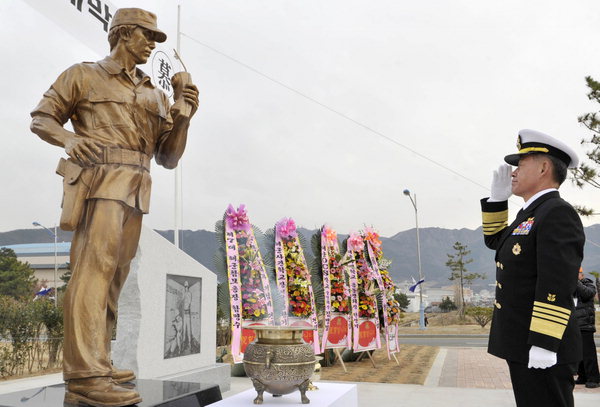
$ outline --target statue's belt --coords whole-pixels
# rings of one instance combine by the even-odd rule
[[[141,152],[132,150],[123,149],[116,147],[105,147],[102,161],[97,164],[117,164],[137,166],[142,167],[148,171],[150,171],[150,163],[151,157]]]

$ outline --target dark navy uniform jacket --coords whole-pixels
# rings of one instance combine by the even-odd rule
[[[508,202],[487,202],[487,198],[481,200],[485,245],[496,252],[496,298],[488,348],[489,353],[509,361],[528,363],[530,346],[534,345],[557,353],[557,364],[572,363],[581,360],[581,339],[574,312],[573,298],[578,280],[578,271],[582,261],[585,238],[581,220],[570,204],[560,198],[558,191],[552,191],[539,197],[524,210],[519,211],[513,223],[508,227]]]

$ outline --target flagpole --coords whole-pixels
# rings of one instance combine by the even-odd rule
[[[415,193],[414,195],[415,221],[416,227],[416,231],[417,249],[418,263],[419,281],[423,280],[422,272],[421,257],[420,243],[419,232],[418,217],[417,202],[417,198]],[[425,329],[424,314],[424,308],[422,292],[422,282],[419,288],[419,312],[420,316],[419,321],[419,326],[421,330]]]
[[[411,194],[409,190],[405,189],[403,192],[404,195],[408,196],[414,208],[415,215],[416,235],[417,250],[418,266],[419,280],[421,285],[417,284],[419,291],[419,329],[423,330],[426,329],[425,324],[424,313],[424,309],[422,289],[422,284],[421,280],[423,280],[421,263],[420,242],[419,234],[418,213],[417,200],[416,193]]]
[[[178,248],[180,248],[179,236],[179,232],[181,225],[181,208],[182,204],[181,189],[181,166],[182,164],[180,159],[178,166],[175,169],[175,186],[174,191],[175,195],[174,206],[174,245]],[[181,36],[180,23],[180,11],[181,7],[179,4],[177,7],[177,41],[176,46],[177,54],[181,56],[180,49],[180,40]]]

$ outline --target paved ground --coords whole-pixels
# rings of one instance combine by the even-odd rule
[[[507,369],[505,362],[490,355],[482,348],[441,348],[424,385],[410,385],[367,383],[357,383],[358,390],[359,406],[370,406],[385,407],[390,406],[413,407],[430,407],[434,406],[449,407],[510,407],[515,405]],[[55,384],[62,380],[61,373],[34,378],[0,382],[0,394]],[[582,386],[577,386],[575,392],[575,406],[580,407],[598,407],[600,403],[600,389],[587,389]],[[249,378],[232,377],[231,390],[222,394],[225,398],[252,388]],[[249,397],[248,405],[252,405],[253,394]],[[268,396],[263,404],[268,407]],[[315,394],[308,397],[319,397]],[[318,384],[318,378],[314,381]]]
[[[512,389],[507,365],[505,361],[488,354],[484,348],[449,348],[445,350],[446,352],[445,359],[439,379],[438,386],[449,387],[471,388],[494,389]],[[600,403],[600,388],[594,389],[588,389],[581,385],[577,385],[574,391],[578,392],[596,394]]]
[[[512,389],[507,365],[505,361],[488,354],[484,348],[452,348],[446,350],[445,362],[440,377],[438,385],[446,387],[480,388],[497,389]]]
[[[369,383],[357,383],[358,389],[359,406],[370,406],[385,407],[390,406],[413,407],[430,407],[434,406],[447,407],[508,407],[515,406],[508,370],[506,362],[488,354],[485,348],[451,348],[441,348],[424,385],[408,385]],[[600,389],[587,389],[579,384],[575,391],[575,406],[580,407],[598,407],[600,403]],[[227,397],[253,387],[247,378],[232,378],[232,389],[223,396]],[[318,385],[318,376],[315,381]],[[267,405],[268,397],[264,403]]]

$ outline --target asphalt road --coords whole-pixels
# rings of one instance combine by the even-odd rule
[[[431,335],[424,334],[420,335],[399,335],[399,344],[407,344],[422,345],[444,347],[487,347],[488,341],[488,335]],[[600,336],[595,336],[595,341],[597,345],[600,345]]]
[[[399,336],[399,344],[407,344],[422,345],[444,347],[487,347],[488,341],[488,336],[473,335],[471,336],[449,335],[417,335]]]

